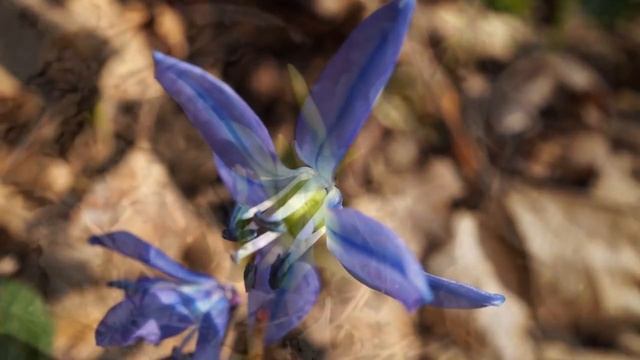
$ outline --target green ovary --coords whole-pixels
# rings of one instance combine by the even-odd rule
[[[321,210],[328,192],[324,189],[318,189],[313,194],[308,201],[307,201],[295,211],[284,219],[283,222],[286,226],[288,233],[294,238],[313,217],[317,212]],[[324,219],[319,223],[314,225],[314,230],[316,230],[324,224]]]

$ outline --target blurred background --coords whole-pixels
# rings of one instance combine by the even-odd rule
[[[640,357],[640,7],[637,0],[420,0],[396,71],[339,173],[338,182],[348,204],[380,220],[402,236],[431,272],[507,295],[502,307],[472,311],[425,309],[409,315],[400,304],[361,285],[328,258],[320,257],[324,290],[319,301],[302,325],[279,345],[266,349],[268,359],[636,359]],[[331,55],[362,18],[384,3],[376,0],[170,1],[138,0],[0,0],[0,359],[162,359],[180,339],[167,340],[158,347],[147,345],[105,350],[95,346],[93,331],[105,312],[123,297],[119,291],[105,287],[106,280],[150,273],[136,263],[85,243],[89,235],[119,229],[132,231],[193,268],[208,272],[242,289],[242,271],[230,261],[231,246],[220,237],[232,203],[213,166],[209,149],[154,80],[150,52],[154,48],[197,64],[230,83],[266,123],[282,156],[292,160],[290,145],[298,109],[286,65],[294,65],[311,84]],[[226,339],[223,356],[239,359],[247,354],[246,309],[241,307]]]

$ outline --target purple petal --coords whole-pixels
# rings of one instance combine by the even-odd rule
[[[305,104],[296,128],[296,148],[299,156],[305,163],[319,171],[324,176],[329,179],[367,118],[377,98],[390,77],[398,57],[415,5],[415,0],[394,0],[379,9],[361,23],[349,36],[328,64],[311,90],[310,97]],[[311,100],[317,108],[317,112],[313,111]]]
[[[428,304],[432,306],[448,308],[479,308],[489,306],[498,306],[505,302],[505,297],[499,294],[489,293],[461,283],[439,277],[431,274],[425,273],[430,287],[434,295],[432,300]]]
[[[214,154],[215,162],[219,177],[232,195],[236,203],[249,205],[252,206],[256,205],[268,198],[265,188],[261,182],[251,177],[241,175],[233,171],[225,165],[225,164],[218,156]]]
[[[174,289],[163,287],[163,290],[142,289],[132,296],[128,296],[109,310],[98,326],[95,335],[97,345],[105,347],[116,346],[127,346],[142,340],[150,343],[157,344],[164,339],[178,334],[193,325],[193,320],[181,302],[181,295]]]
[[[242,99],[226,84],[205,71],[195,66],[158,52],[154,52],[155,70],[156,78],[173,99],[178,102],[193,125],[197,128],[217,157],[218,167],[222,167],[223,171],[232,171],[241,177],[248,178],[259,184],[264,179],[279,178],[291,171],[282,165],[275,152],[273,144],[266,129],[258,117]],[[241,195],[235,200],[245,200]],[[272,189],[266,189],[267,192],[272,192]]]
[[[355,210],[347,208],[336,208],[327,210],[328,248],[352,275],[367,286],[391,296],[404,304],[407,309],[413,310],[431,300],[433,296],[425,279],[422,266],[400,238],[385,226]]]
[[[242,175],[238,172],[231,170],[218,156],[214,154],[215,163],[220,177],[223,182],[237,203],[252,206],[257,205],[286,186],[292,180],[297,176],[298,172],[294,170],[289,170],[283,171],[278,177],[264,177],[257,179],[250,176]]]
[[[203,315],[200,321],[199,333],[193,360],[215,360],[219,359],[220,352],[230,315],[231,308],[229,302],[226,298],[220,298],[208,312]]]
[[[278,243],[259,252],[255,260],[255,281],[249,290],[249,321],[250,327],[254,327],[258,316],[262,312],[267,313],[268,319],[264,336],[264,340],[268,345],[277,342],[300,323],[311,309],[317,300],[320,289],[320,281],[316,270],[309,264],[301,259],[294,263],[288,271],[280,287],[274,290],[269,286],[269,280],[271,273],[271,267],[275,262],[279,255],[283,255],[285,251]]]
[[[126,256],[142,262],[153,268],[162,272],[174,278],[191,282],[201,282],[205,281],[210,282],[214,281],[211,277],[189,270],[173,260],[159,249],[144,241],[129,232],[123,231],[118,231],[97,236],[93,236],[89,239],[89,243],[102,246]]]

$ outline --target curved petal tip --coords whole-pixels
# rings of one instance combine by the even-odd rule
[[[152,50],[152,56],[155,66],[156,64],[156,68],[160,65],[165,64],[175,59],[169,55],[168,55],[156,50]]]
[[[463,283],[444,278],[431,274],[425,272],[425,276],[430,287],[435,295],[433,299],[425,304],[437,307],[448,308],[469,309],[480,308],[490,306],[499,306],[507,300],[502,294],[490,293]]]
[[[490,300],[488,303],[488,305],[492,306],[496,306],[496,307],[501,305],[506,301],[506,297],[504,295],[498,294],[490,294]]]
[[[166,55],[161,52],[156,50],[154,50],[152,51],[152,55],[154,62],[162,61],[160,60]]]

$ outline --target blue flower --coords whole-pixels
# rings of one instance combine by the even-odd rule
[[[99,245],[141,262],[156,270],[164,273],[167,277],[141,277],[134,281],[124,280],[111,281],[108,285],[122,289],[125,293],[125,299],[111,308],[96,329],[96,343],[100,346],[107,347],[131,345],[141,340],[154,344],[190,329],[181,346],[174,351],[174,357],[179,357],[182,349],[198,331],[194,360],[209,360],[218,358],[231,313],[238,303],[238,297],[233,287],[220,284],[209,276],[192,271],[175,262],[160,250],[127,232],[114,232],[89,238],[89,242],[94,245]]]
[[[326,66],[304,104],[297,124],[295,146],[298,156],[307,166],[290,170],[279,161],[266,128],[255,113],[228,85],[201,69],[160,53],[154,53],[157,80],[181,107],[212,149],[219,174],[237,203],[228,228],[223,235],[228,239],[239,242],[240,246],[235,255],[237,261],[252,256],[245,270],[245,284],[249,293],[249,323],[253,324],[260,311],[268,312],[269,320],[266,326],[266,343],[277,341],[301,321],[316,301],[320,288],[319,278],[311,262],[313,245],[326,235],[326,245],[349,273],[366,285],[397,299],[411,311],[423,305],[459,308],[474,308],[502,304],[504,297],[426,273],[414,255],[397,235],[377,221],[355,210],[342,206],[342,197],[334,182],[335,170],[366,120],[376,100],[392,73],[415,6],[415,0],[394,0],[377,10],[357,27]]]

